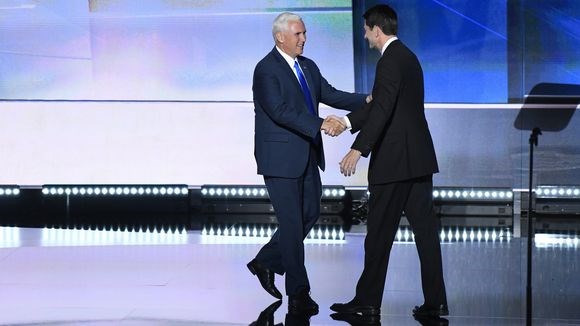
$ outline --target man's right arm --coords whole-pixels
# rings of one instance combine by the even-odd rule
[[[351,133],[355,133],[359,131],[363,127],[369,116],[369,115],[373,101],[365,104],[360,109],[352,112],[345,116],[349,123],[350,123]]]
[[[399,91],[402,78],[400,67],[396,62],[387,60],[385,61],[380,60],[377,66],[377,71],[373,88],[373,101],[363,110],[357,110],[366,112],[364,118],[355,122],[351,121],[360,131],[355,140],[351,148],[360,151],[363,157],[367,157],[377,141],[381,136],[385,127],[393,114]],[[353,116],[358,119],[363,118],[361,113],[361,116]]]
[[[282,91],[281,80],[271,70],[266,67],[257,67],[254,73],[253,87],[254,99],[273,121],[282,126],[312,138],[316,137],[323,123],[323,119],[313,115],[305,110],[300,110],[293,106],[289,105]]]

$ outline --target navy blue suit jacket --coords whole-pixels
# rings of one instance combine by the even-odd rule
[[[308,83],[317,115],[310,114],[304,99],[300,85],[293,71],[275,47],[257,65],[254,71],[253,82],[253,99],[255,107],[255,147],[254,154],[257,162],[258,174],[275,177],[296,178],[304,173],[310,153],[312,143],[316,147],[317,161],[320,168],[324,171],[325,165],[320,128],[324,120],[318,116],[318,104],[323,103],[332,107],[353,111],[364,105],[366,95],[349,93],[337,90],[326,81],[313,61],[303,56],[297,58]]]

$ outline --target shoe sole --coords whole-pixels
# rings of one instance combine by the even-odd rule
[[[336,313],[329,315],[335,320],[344,321],[353,325],[376,325],[379,323],[380,326],[381,317],[380,315],[364,316],[356,314],[346,313]]]
[[[248,269],[251,273],[252,275],[256,275],[257,273],[257,272],[253,266],[252,267],[251,263],[249,263],[246,265]],[[282,299],[282,294],[278,295],[269,292],[265,289],[267,293],[271,295],[277,299]]]
[[[248,270],[254,275],[256,275],[257,272],[256,271],[250,263],[248,263],[247,266]]]
[[[294,313],[299,313],[297,314],[304,313],[309,313],[318,314],[319,312],[319,308],[299,308],[294,306],[290,306],[289,304],[288,308],[289,312]]]
[[[430,312],[416,313],[413,312],[413,316],[424,317],[435,317],[448,316],[450,312],[446,311],[440,311],[442,312],[436,311],[428,311]]]
[[[332,310],[338,313],[345,314],[359,314],[362,316],[369,316],[367,317],[379,316],[380,314],[380,309],[374,309],[371,308],[367,309],[361,309],[345,311],[339,311],[331,309]]]
[[[363,316],[367,316],[371,317],[372,316],[376,316],[380,315],[380,310],[374,309],[364,309],[356,312]]]

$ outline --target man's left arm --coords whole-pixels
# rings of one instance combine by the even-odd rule
[[[332,85],[331,86],[328,82],[324,77],[320,76],[321,88],[321,95],[320,102],[332,107],[339,109],[350,111],[354,111],[358,109],[363,106],[366,102],[367,94],[351,93],[335,89]]]

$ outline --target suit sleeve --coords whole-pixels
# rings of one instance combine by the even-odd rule
[[[321,82],[321,102],[325,104],[335,108],[349,111],[353,111],[357,110],[364,105],[366,98],[365,94],[352,93],[341,91],[336,89],[331,85],[328,82],[325,78],[321,76],[320,78]]]
[[[372,93],[373,99],[366,111],[366,118],[361,112],[361,116],[355,116],[354,122],[351,120],[354,129],[361,129],[351,148],[360,151],[364,157],[368,156],[385,128],[393,113],[402,78],[400,70],[394,60],[387,60],[383,57],[379,62],[376,73],[375,82]]]
[[[259,104],[270,118],[278,124],[292,130],[311,138],[315,138],[319,132],[324,119],[313,115],[305,110],[299,109],[288,104],[283,95],[281,82],[279,77],[274,74],[271,69],[262,66],[256,68],[254,75],[253,90],[254,98]]]
[[[351,133],[355,133],[359,131],[364,124],[365,122],[368,118],[372,104],[372,102],[370,103],[366,103],[358,110],[352,112],[346,115],[351,123]]]

